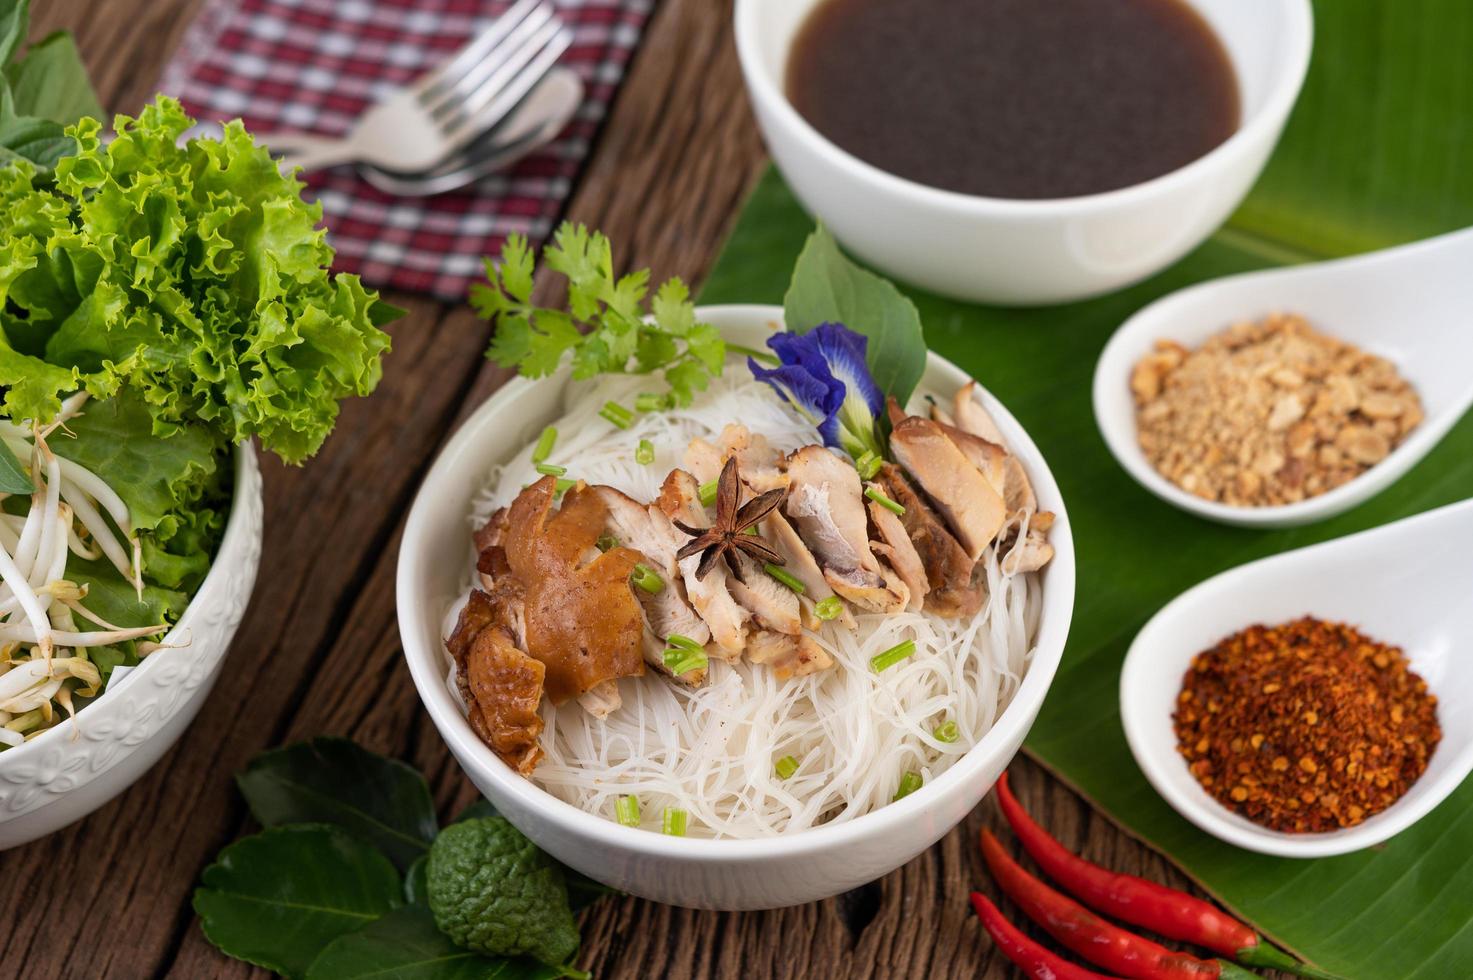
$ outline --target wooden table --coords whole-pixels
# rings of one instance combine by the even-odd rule
[[[482,359],[488,331],[464,306],[448,307],[419,296],[395,295],[410,314],[390,327],[394,344],[380,388],[370,399],[349,401],[322,454],[297,470],[265,457],[266,545],[254,600],[211,697],[190,730],[153,770],[120,797],[66,830],[0,856],[0,975],[31,978],[239,977],[262,972],[221,955],[203,938],[189,901],[201,871],[226,843],[255,829],[231,776],[260,750],[322,732],[351,736],[375,750],[408,759],[427,773],[443,813],[453,813],[475,796],[420,706],[401,656],[392,600],[398,538],[414,492],[445,436],[507,376]],[[631,898],[607,900],[585,914],[580,965],[601,977],[1003,977],[1009,970],[974,921],[965,896],[986,881],[975,841],[980,828],[1002,823],[990,798],[939,845],[888,877],[843,896],[804,907],[762,913],[718,914],[670,908]],[[663,0],[565,215],[608,232],[623,264],[701,283],[765,156],[745,99],[731,36],[731,0]],[[34,5],[33,38],[62,27],[74,32],[108,110],[133,112],[152,94],[155,79],[202,0],[45,0]],[[1016,790],[1033,813],[1065,843],[1099,862],[1181,887],[1189,883],[1159,856],[1125,835],[1035,764],[1021,758],[1013,767]]]

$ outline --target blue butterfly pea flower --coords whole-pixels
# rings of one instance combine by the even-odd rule
[[[750,357],[748,366],[755,377],[768,383],[818,427],[826,445],[842,449],[857,460],[866,451],[882,457],[876,423],[883,406],[883,396],[870,374],[866,360],[867,338],[838,323],[824,323],[803,334],[779,332],[766,341],[781,362],[777,368],[766,368]]]

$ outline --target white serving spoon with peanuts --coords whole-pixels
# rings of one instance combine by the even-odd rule
[[[1093,386],[1095,419],[1109,448],[1126,471],[1152,493],[1178,507],[1211,520],[1247,527],[1289,527],[1327,519],[1366,501],[1400,478],[1434,447],[1473,404],[1473,228],[1416,243],[1339,260],[1233,276],[1192,286],[1157,300],[1126,321],[1107,344],[1097,364]],[[1324,494],[1286,505],[1246,507],[1202,499],[1180,488],[1153,468],[1138,444],[1134,401],[1129,385],[1132,368],[1161,339],[1172,339],[1192,349],[1235,322],[1258,319],[1275,312],[1302,314],[1317,330],[1390,360],[1419,393],[1426,417],[1391,453],[1358,477]]]

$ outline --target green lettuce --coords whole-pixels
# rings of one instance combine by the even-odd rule
[[[166,435],[155,434],[148,405],[133,391],[125,389],[109,400],[87,404],[83,413],[67,422],[66,431],[53,435],[48,442],[53,451],[103,477],[127,505],[133,528],[140,536],[148,579],[166,587],[193,589],[207,572],[214,544],[223,529],[228,496],[229,458],[221,455],[217,438],[201,423],[183,423]]]
[[[321,208],[301,200],[301,183],[280,173],[276,163],[237,121],[226,125],[222,139],[178,139],[194,123],[173,99],[160,96],[136,118],[116,117],[116,138],[103,146],[99,122],[88,117],[66,130],[77,150],[56,163],[54,181],[43,183],[25,159],[0,169],[0,208],[10,217],[0,234],[0,385],[5,388],[3,412],[14,419],[47,419],[57,414],[62,396],[82,388],[101,400],[127,390],[144,406],[153,435],[172,436],[198,424],[221,447],[253,437],[290,464],[314,454],[334,425],[340,399],[373,391],[390,338],[378,327],[397,313],[351,275],[329,275],[333,252],[319,227]],[[113,483],[119,475],[103,467],[98,473]]]

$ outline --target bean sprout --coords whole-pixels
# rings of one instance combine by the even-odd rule
[[[131,514],[121,497],[88,468],[54,453],[45,440],[55,432],[66,432],[65,423],[79,414],[88,397],[83,392],[64,400],[60,414],[44,425],[0,421],[0,439],[21,460],[28,461],[34,489],[24,514],[0,512],[0,751],[23,743],[75,713],[74,697],[93,697],[103,689],[103,672],[88,649],[135,642],[134,653],[139,657],[161,646],[144,638],[159,636],[168,626],[163,623],[125,629],[86,607],[87,588],[67,578],[67,563],[72,554],[87,561],[104,557],[142,595],[141,543],[132,530]],[[12,507],[26,497],[0,498]]]

